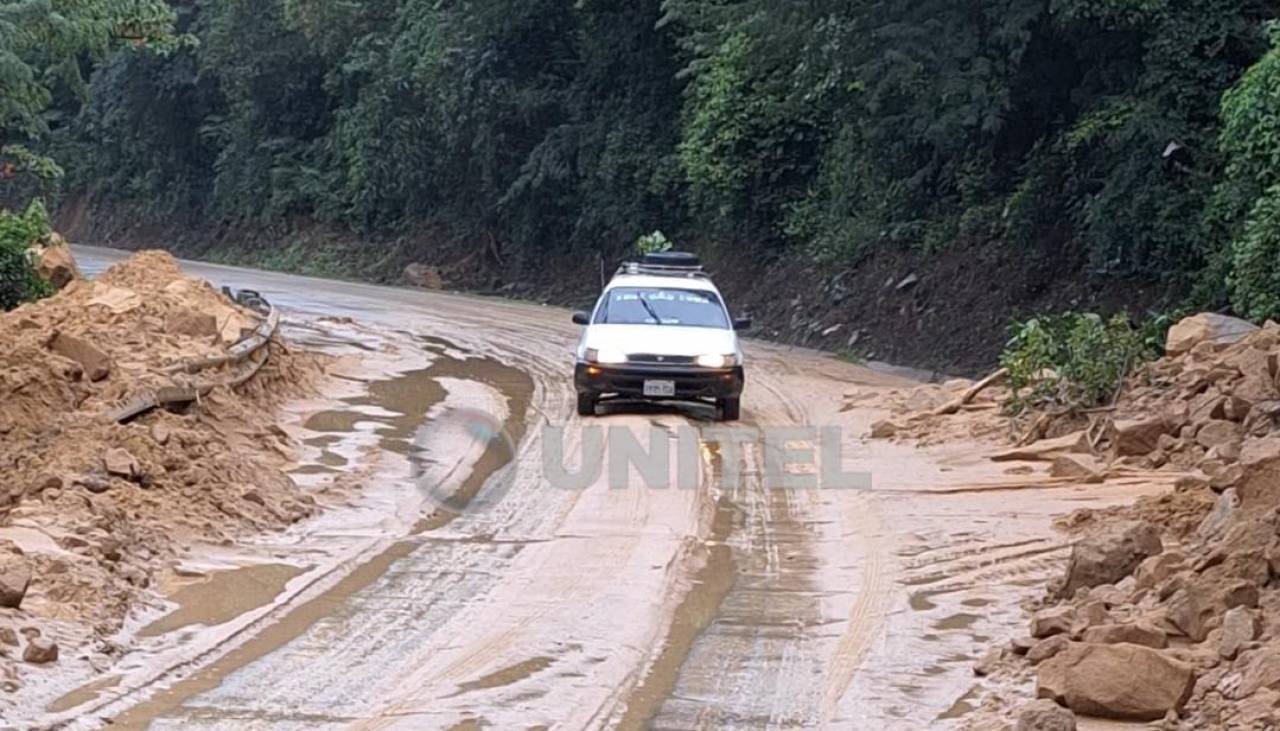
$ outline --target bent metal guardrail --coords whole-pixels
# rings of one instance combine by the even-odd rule
[[[110,422],[123,423],[159,407],[167,407],[195,402],[217,387],[236,387],[253,378],[267,362],[269,351],[266,347],[274,337],[279,325],[280,316],[278,310],[255,295],[255,300],[266,305],[267,311],[262,321],[254,331],[231,346],[225,353],[168,367],[162,372],[171,376],[173,383],[140,395],[121,406],[107,412],[106,417]],[[193,374],[232,364],[237,370],[231,377],[217,380],[196,379],[188,381],[180,376]]]

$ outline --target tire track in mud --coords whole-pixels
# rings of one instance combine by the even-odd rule
[[[745,443],[741,485],[722,485],[720,467],[710,473],[712,492],[719,492],[717,519],[733,518],[728,536],[722,523],[713,531],[712,550],[718,549],[723,572],[732,572],[728,582],[723,575],[707,577],[705,565],[675,616],[665,645],[627,701],[616,729],[787,728],[820,727],[829,717],[857,669],[883,615],[890,574],[874,541],[860,540],[860,584],[847,616],[831,616],[826,602],[833,587],[825,586],[814,541],[821,540],[815,504],[823,500],[815,491],[787,490],[764,484],[764,441]],[[769,408],[751,413],[748,428],[759,428],[760,421],[777,420],[776,425],[806,425],[809,418],[806,408],[770,377],[752,381],[769,396]],[[873,501],[860,496],[852,527],[855,535],[874,536],[880,533],[879,516]],[[690,642],[691,628],[701,628]]]
[[[113,719],[113,728],[146,729],[153,720],[181,707],[186,700],[217,687],[227,675],[292,642],[334,611],[336,607],[372,586],[396,563],[409,557],[423,545],[422,535],[445,527],[460,515],[454,510],[438,508],[415,524],[410,535],[351,565],[346,563],[312,579],[289,601],[245,628],[220,645],[179,666],[170,668],[147,684],[113,696],[108,703],[115,704],[143,692],[170,675],[177,674],[180,679]],[[412,443],[412,436],[432,406],[443,400],[444,392],[437,384],[447,378],[471,380],[489,385],[508,398],[507,417],[502,426],[510,441],[492,440],[458,486],[454,498],[461,507],[473,499],[487,480],[515,459],[509,448],[522,442],[528,423],[527,416],[534,394],[534,382],[526,372],[489,358],[461,359],[438,352],[438,359],[429,368],[370,383],[368,395],[347,400],[352,407],[392,408],[390,417],[360,416],[363,420],[384,421],[389,428],[379,435],[384,449],[409,458],[411,464],[422,457]],[[352,423],[343,424],[344,412],[323,412],[313,415],[308,424],[322,432],[330,426],[350,430]],[[301,598],[342,570],[346,572],[335,582],[310,598]],[[418,394],[422,383],[430,383],[436,387]],[[412,404],[406,411],[396,412],[393,407],[407,403]]]

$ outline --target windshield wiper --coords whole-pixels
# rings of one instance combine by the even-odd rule
[[[661,318],[643,295],[637,295],[642,305],[651,317],[655,320],[656,324],[660,325],[664,324]]]

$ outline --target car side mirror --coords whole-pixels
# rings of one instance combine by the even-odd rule
[[[572,316],[572,320],[574,324],[582,326],[590,325],[590,313],[583,311],[575,311]]]
[[[733,320],[733,329],[736,331],[746,331],[751,329],[753,325],[753,319],[750,317],[741,317]]]

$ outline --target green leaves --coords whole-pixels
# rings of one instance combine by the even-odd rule
[[[1049,407],[1076,410],[1098,406],[1111,398],[1129,372],[1136,366],[1154,356],[1149,340],[1121,314],[1106,320],[1095,313],[1066,313],[1061,315],[1039,317],[1016,323],[1011,329],[1011,337],[1001,357],[1001,366],[1007,369],[1012,392],[1007,407],[1016,414],[1029,408]]]
[[[51,285],[37,274],[29,257],[28,248],[49,233],[48,217],[44,205],[37,201],[30,204],[22,214],[0,211],[0,310],[9,310],[24,302],[46,296],[52,292]]]

